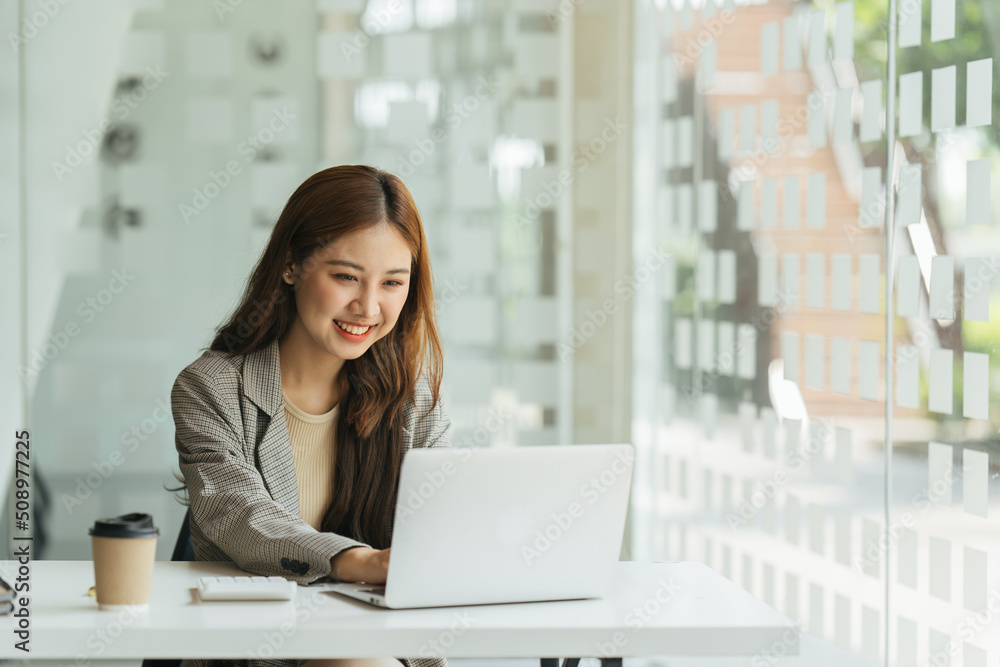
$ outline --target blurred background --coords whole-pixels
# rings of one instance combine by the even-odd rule
[[[88,528],[96,518],[149,511],[162,530],[157,559],[168,560],[185,510],[167,491],[178,469],[169,404],[170,387],[233,309],[281,208],[296,186],[315,171],[336,164],[367,163],[399,174],[416,198],[430,246],[445,355],[445,399],[456,443],[493,447],[633,442],[638,452],[623,560],[700,560],[804,626],[804,664],[1000,667],[1000,407],[991,398],[998,379],[1000,237],[991,166],[1000,145],[993,55],[1000,40],[1000,5],[985,1],[901,0],[893,17],[885,0],[736,2],[729,0],[205,0],[8,0],[0,9],[0,281],[0,362],[4,370],[0,419],[9,432],[30,429],[36,559],[90,559]],[[0,525],[10,545],[15,498],[11,488]],[[14,474],[12,454],[0,462],[8,489]],[[899,117],[887,120],[885,99],[892,89]],[[889,49],[889,22],[897,21],[898,47]],[[763,646],[757,661],[780,659]]]

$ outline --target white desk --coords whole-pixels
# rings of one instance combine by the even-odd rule
[[[651,563],[627,561],[619,563],[614,596],[602,599],[397,610],[383,610],[316,587],[298,587],[294,602],[201,602],[195,586],[199,575],[248,575],[229,562],[156,562],[150,610],[141,616],[98,610],[95,599],[86,594],[94,582],[92,561],[31,561],[30,656],[14,648],[14,617],[0,617],[0,658],[64,659],[215,658],[288,657],[296,658],[397,657],[621,657],[651,655],[750,656],[761,654],[798,655],[799,630],[791,621],[708,567],[694,562]],[[17,569],[14,561],[0,561],[4,578]],[[677,584],[671,595],[671,580]]]

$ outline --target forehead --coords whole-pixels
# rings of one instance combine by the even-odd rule
[[[407,266],[412,254],[408,244],[399,232],[391,225],[383,223],[363,228],[344,235],[321,249],[316,256],[323,261],[334,259],[352,260],[368,269],[400,264]]]

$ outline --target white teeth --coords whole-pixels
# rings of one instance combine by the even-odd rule
[[[358,335],[362,334],[368,331],[372,327],[364,327],[362,328],[344,324],[340,322],[335,320],[335,322],[339,327],[348,332],[353,334]]]

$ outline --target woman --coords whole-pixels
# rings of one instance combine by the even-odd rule
[[[318,172],[301,184],[286,203],[233,317],[219,329],[209,349],[178,375],[171,396],[180,466],[189,498],[191,541],[197,560],[231,560],[244,570],[262,576],[278,575],[305,585],[327,575],[339,581],[386,582],[397,487],[403,454],[413,447],[450,446],[450,424],[440,397],[442,354],[435,321],[429,257],[421,220],[410,193],[397,176],[366,166],[339,166]],[[269,660],[271,644],[246,648],[261,660],[224,661],[249,667],[389,667],[445,667],[444,658],[345,660]],[[184,661],[182,667],[211,667],[213,660]]]

